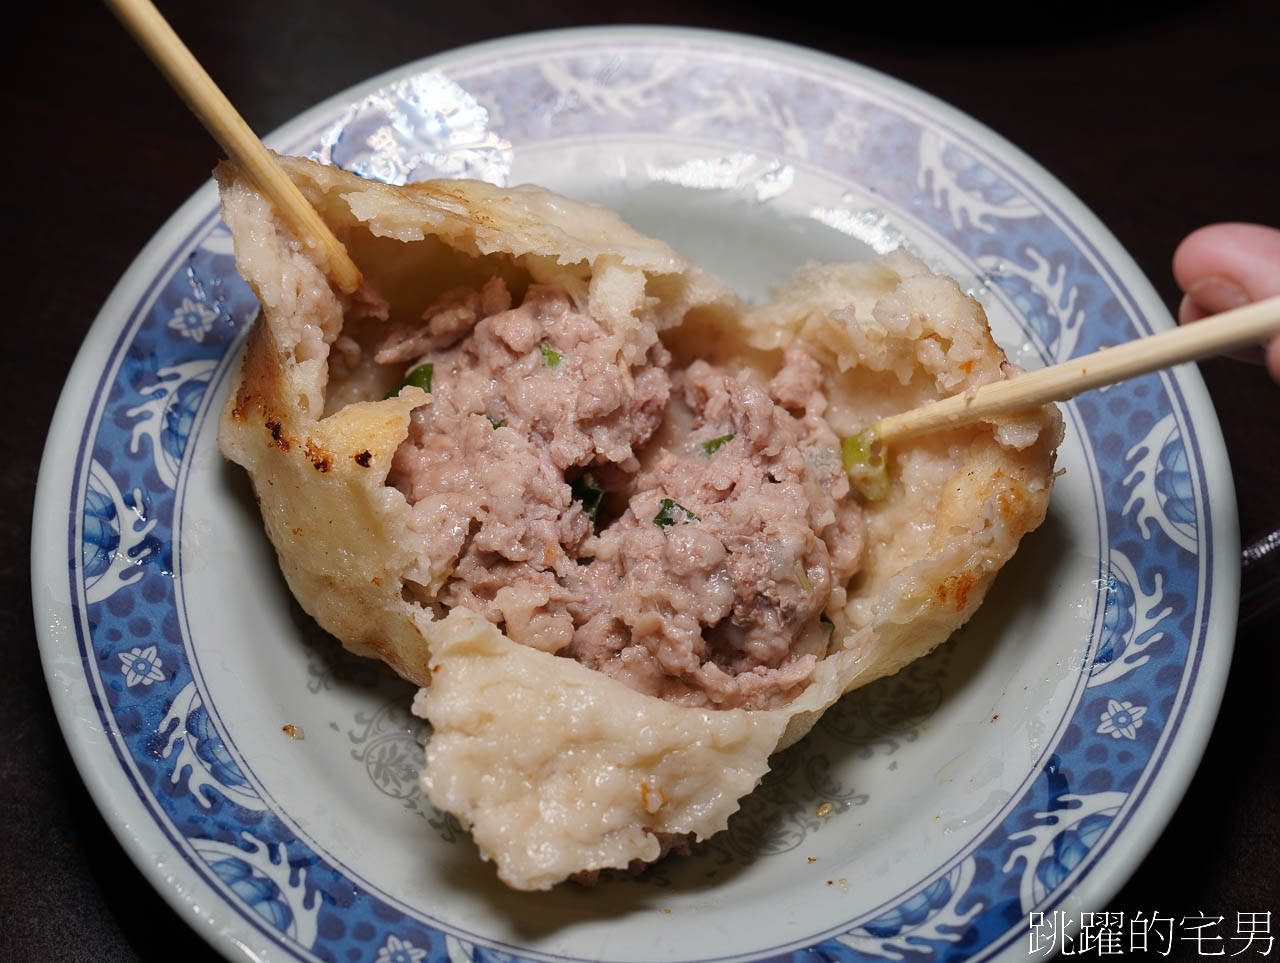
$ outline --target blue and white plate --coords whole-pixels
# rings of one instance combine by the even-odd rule
[[[412,689],[376,665],[346,655],[293,605],[261,529],[246,478],[219,458],[215,431],[232,364],[257,305],[237,276],[211,184],[193,196],[138,257],[92,326],[56,415],[39,481],[32,576],[43,656],[61,725],[89,789],[136,863],[202,935],[230,956],[354,961],[827,959],[1023,958],[1030,918],[1102,910],[1167,822],[1200,758],[1226,681],[1237,597],[1235,504],[1219,431],[1199,378],[1189,369],[1146,376],[1067,404],[1063,468],[1047,521],[1006,568],[977,618],[936,654],[844,700],[805,742],[785,753],[723,835],[637,879],[529,895],[504,890],[453,818],[435,811],[416,789],[420,733],[407,711]],[[392,181],[443,175],[535,183],[614,207],[758,300],[806,259],[846,260],[904,244],[966,285],[987,307],[998,341],[1025,367],[1062,360],[1172,324],[1151,288],[1103,226],[1040,167],[972,120],[909,87],[837,59],[765,41],[695,31],[625,28],[542,34],[480,45],[411,65],[316,107],[269,139],[272,145]]]

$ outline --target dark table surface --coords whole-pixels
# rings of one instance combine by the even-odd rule
[[[653,0],[605,9],[586,2],[464,5],[372,0],[360,6],[328,0],[165,2],[162,9],[256,131],[267,132],[316,102],[386,69],[460,45],[528,30],[607,22],[665,23],[729,29],[803,44],[877,68],[941,97],[1004,135],[1056,174],[1118,236],[1172,310],[1179,298],[1168,267],[1177,240],[1199,225],[1220,219],[1280,223],[1280,10],[1272,0],[1211,4],[1166,3],[1155,12],[1090,3],[1032,8],[994,3],[943,14],[901,3],[877,11],[771,4],[754,13],[730,0]],[[32,501],[41,449],[66,372],[96,312],[136,253],[175,208],[207,179],[217,149],[105,10],[94,4],[22,4],[6,60],[10,172],[5,179],[5,262],[14,268],[6,333],[15,342],[3,353],[8,469],[0,475],[3,536],[0,679],[0,960],[216,959],[133,868],[90,799],[63,743],[44,682],[33,625],[28,564]],[[1126,887],[1104,909],[1180,916],[1280,910],[1280,732],[1273,708],[1280,636],[1275,584],[1264,571],[1246,573],[1246,602],[1223,707],[1202,764],[1173,820]],[[1280,391],[1259,368],[1215,359],[1201,365],[1222,422],[1236,482],[1244,545],[1280,525]],[[1182,945],[1173,958],[1196,956]]]

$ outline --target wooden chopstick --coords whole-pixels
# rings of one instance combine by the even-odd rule
[[[953,427],[995,415],[1023,410],[1054,401],[1064,401],[1086,391],[1160,369],[1252,345],[1280,330],[1280,295],[1215,315],[1207,319],[1107,348],[1056,365],[983,386],[975,390],[945,398],[902,413],[882,418],[862,433],[866,440],[886,445],[938,429]]]
[[[308,245],[323,250],[327,258],[330,279],[343,292],[352,293],[361,285],[361,275],[345,248],[294,184],[154,6],[149,0],[104,0],[107,4],[226,153],[272,201]]]

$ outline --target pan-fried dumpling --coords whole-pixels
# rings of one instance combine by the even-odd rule
[[[1045,513],[1062,426],[1052,407],[930,436],[893,451],[886,497],[871,501],[850,487],[839,440],[880,416],[1009,375],[978,304],[902,252],[867,264],[806,267],[770,305],[746,308],[713,277],[606,211],[529,187],[509,189],[458,180],[391,188],[295,158],[280,162],[348,248],[366,279],[354,296],[331,291],[318,255],[301,244],[247,179],[227,163],[217,173],[239,267],[262,303],[219,433],[223,453],[248,469],[285,576],[302,606],[352,650],[380,658],[421,687],[413,709],[432,724],[422,785],[434,804],[459,816],[507,884],[524,890],[657,858],[669,848],[716,833],[767,770],[769,754],[801,737],[839,696],[928,652],[972,615],[996,572]]]

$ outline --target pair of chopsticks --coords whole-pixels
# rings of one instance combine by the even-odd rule
[[[1104,349],[1070,361],[988,385],[879,420],[858,436],[866,446],[884,446],[935,430],[953,427],[999,414],[1028,409],[1052,401],[1064,401],[1088,390],[1174,365],[1249,346],[1280,330],[1280,295],[1185,326]],[[362,276],[342,245],[149,0],[104,0],[219,144],[269,198],[307,244],[325,254],[331,281],[347,294],[359,288]]]

